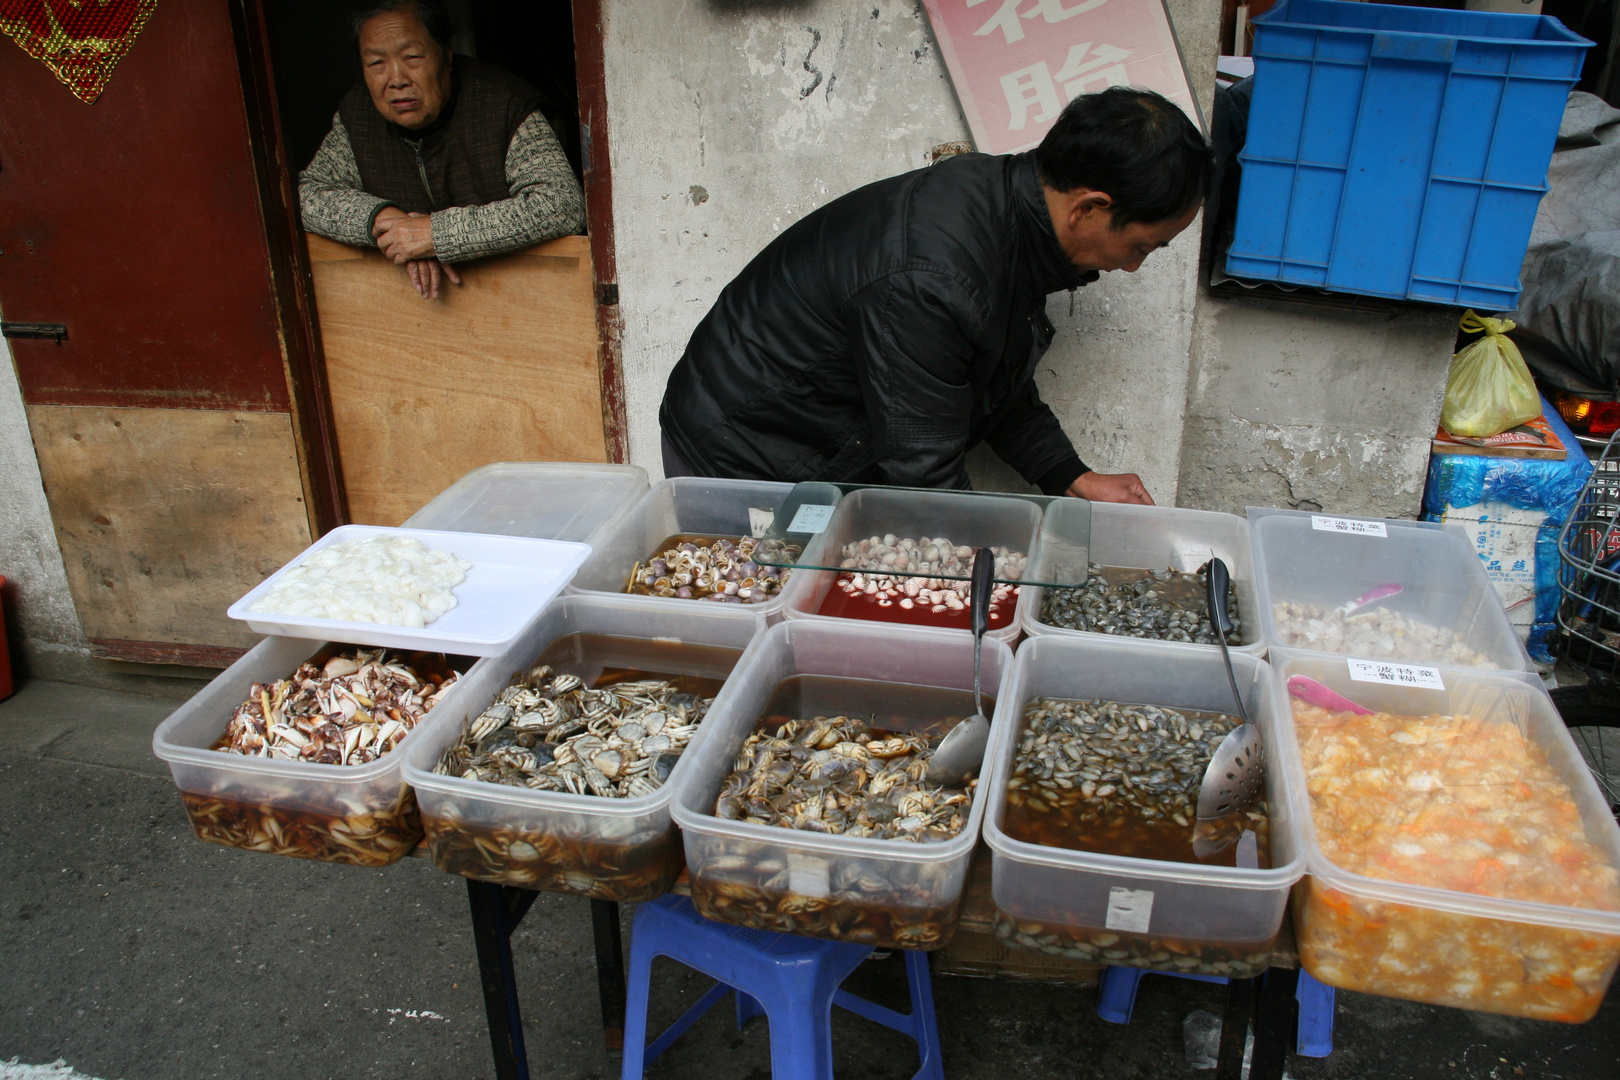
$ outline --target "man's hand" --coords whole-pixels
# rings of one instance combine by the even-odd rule
[[[457,285],[463,281],[453,267],[434,258],[409,260],[406,265],[412,286],[426,299],[433,299],[439,297],[441,286],[441,275]]]
[[[1136,473],[1110,474],[1088,472],[1083,474],[1072,483],[1067,491],[1069,495],[1094,501],[1156,505]]]
[[[431,231],[431,219],[429,215],[413,213],[395,217],[391,217],[381,233],[376,234],[377,244],[384,254],[402,266],[412,260],[429,258],[435,255]],[[386,210],[378,216],[377,225],[383,225],[383,217],[390,212]]]

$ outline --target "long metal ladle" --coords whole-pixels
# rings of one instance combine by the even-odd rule
[[[986,748],[990,726],[982,708],[981,679],[982,641],[988,626],[990,601],[994,586],[994,555],[988,547],[981,547],[976,551],[972,570],[970,604],[970,624],[974,638],[974,690],[975,714],[959,723],[948,732],[930,758],[926,778],[928,783],[948,787],[963,785],[979,771]]]
[[[1230,589],[1229,571],[1222,560],[1213,557],[1206,568],[1209,623],[1219,644],[1237,711],[1244,722],[1229,733],[1215,751],[1202,781],[1197,808],[1197,819],[1201,822],[1218,820],[1245,810],[1259,798],[1264,782],[1265,758],[1259,730],[1250,720],[1235,678],[1226,637],[1233,628],[1227,605]]]

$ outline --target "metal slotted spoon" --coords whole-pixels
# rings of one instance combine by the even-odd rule
[[[928,783],[949,787],[963,784],[979,772],[991,728],[983,712],[981,692],[981,665],[983,636],[988,627],[990,601],[994,586],[994,555],[987,546],[976,551],[973,565],[970,600],[971,629],[974,636],[974,692],[975,714],[959,723],[949,731],[930,757],[926,778]]]
[[[1250,720],[1235,678],[1226,637],[1233,628],[1227,605],[1230,588],[1229,573],[1223,561],[1213,557],[1206,568],[1208,583],[1207,595],[1210,624],[1219,644],[1237,712],[1244,722],[1229,733],[1215,751],[1202,781],[1197,807],[1197,819],[1202,822],[1217,820],[1244,811],[1260,797],[1265,773],[1265,757],[1259,730]]]

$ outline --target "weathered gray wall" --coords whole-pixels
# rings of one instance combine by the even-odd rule
[[[1457,313],[1445,309],[1409,307],[1392,314],[1369,314],[1282,302],[1206,296],[1200,302],[1188,391],[1180,486],[1182,506],[1239,513],[1248,505],[1288,507],[1395,518],[1416,517],[1456,330]]]
[[[725,283],[779,230],[829,200],[865,183],[924,165],[929,148],[969,136],[921,7],[915,0],[813,0],[753,4],[698,0],[610,0],[605,6],[607,78],[615,192],[615,221],[632,461],[659,473],[657,410],[665,382],[689,335]],[[1103,471],[1139,471],[1161,502],[1174,502],[1180,464],[1181,400],[1188,375],[1198,245],[1195,226],[1135,275],[1113,274],[1069,298],[1059,295],[1048,303],[1059,333],[1038,377],[1040,386],[1087,461]],[[1197,85],[1212,88],[1218,6],[1203,0],[1176,0],[1171,9]],[[973,471],[980,486],[1019,486],[1014,474],[981,454]]]
[[[89,654],[71,598],[46,498],[8,345],[0,338],[0,451],[0,573],[8,579],[7,602],[17,607],[6,619],[19,638],[12,647],[22,655],[30,673],[47,678],[75,678],[89,667]]]

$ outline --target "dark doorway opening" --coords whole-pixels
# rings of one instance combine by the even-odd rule
[[[329,129],[340,99],[359,77],[358,55],[350,26],[351,4],[320,0],[265,0],[264,12],[276,82],[276,95],[288,164],[295,173],[309,163]],[[455,50],[497,64],[533,85],[542,94],[544,112],[577,174],[581,171],[579,109],[570,0],[450,0],[449,6],[456,23]]]

